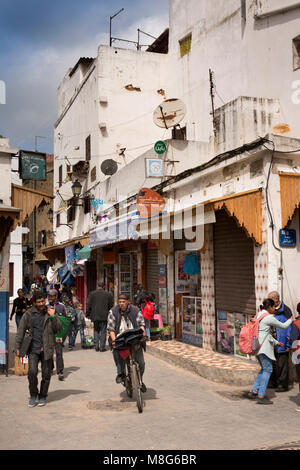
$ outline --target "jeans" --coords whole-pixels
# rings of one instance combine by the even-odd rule
[[[76,340],[77,335],[80,330],[81,346],[84,344],[84,327],[78,326],[77,327],[73,327],[72,331],[71,346],[72,347],[74,347]]]
[[[256,355],[261,367],[261,369],[257,376],[256,380],[253,386],[252,391],[258,393],[259,397],[264,397],[270,377],[271,376],[273,367],[272,366],[272,360],[264,354],[263,354]]]
[[[149,323],[150,325],[150,321],[149,319],[145,319],[144,317],[145,325],[145,333],[148,338],[150,338],[150,328]]]
[[[46,360],[44,358],[44,353],[42,352],[39,354],[33,353],[29,353],[28,360],[29,366],[28,373],[29,391],[31,397],[37,397],[39,394],[39,398],[46,398],[47,396],[51,378],[53,366],[53,358]],[[38,393],[38,364],[41,360],[41,366],[42,377],[40,389],[40,393]]]
[[[104,350],[106,345],[107,329],[107,321],[95,321],[94,324],[94,336],[95,348],[99,348],[99,346],[101,350]]]
[[[22,315],[20,315],[16,314],[15,319],[17,327],[18,330],[20,322],[21,321]]]
[[[113,355],[115,363],[117,367],[117,371],[118,375],[124,374],[125,372],[125,360],[120,357],[119,352],[118,350],[114,349],[113,350]],[[136,361],[138,362],[140,369],[141,377],[142,379],[145,369],[145,363],[144,359],[143,350],[141,346],[135,351],[135,355]]]
[[[63,349],[62,342],[56,342],[55,344],[56,362],[56,370],[57,374],[62,374],[64,369],[63,353]]]

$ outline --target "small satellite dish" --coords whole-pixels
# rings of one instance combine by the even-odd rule
[[[155,124],[159,127],[164,128],[171,128],[179,124],[186,115],[186,107],[184,103],[179,99],[174,98],[166,100],[159,105],[155,110],[153,114],[153,120]]]
[[[117,162],[112,159],[106,159],[108,160],[104,160],[101,165],[101,171],[106,175],[110,175],[110,176],[114,175],[117,171],[118,170],[118,166]]]

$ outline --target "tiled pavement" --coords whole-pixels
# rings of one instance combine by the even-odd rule
[[[169,341],[165,341],[157,340],[147,344],[147,352],[154,355],[175,365],[195,373],[211,381],[225,383],[239,386],[252,384],[259,370],[256,360],[252,361],[234,356],[221,354],[213,351],[207,350],[180,342],[175,340]]]

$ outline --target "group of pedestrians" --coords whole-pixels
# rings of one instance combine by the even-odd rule
[[[85,347],[85,334],[86,318],[90,319],[94,326],[94,343],[95,351],[105,352],[107,337],[117,370],[116,382],[121,383],[124,379],[124,370],[125,364],[116,347],[115,341],[118,335],[129,329],[136,328],[142,329],[144,340],[151,335],[148,323],[146,332],[145,318],[141,312],[151,297],[145,291],[142,286],[139,286],[138,295],[135,299],[136,307],[132,304],[126,295],[120,295],[116,307],[114,304],[112,295],[105,290],[104,282],[98,282],[97,289],[88,296],[85,314],[74,289],[68,292],[57,289],[50,289],[46,292],[34,286],[31,299],[27,299],[21,288],[18,292],[18,298],[15,299],[10,319],[16,314],[17,332],[15,342],[15,352],[17,356],[28,355],[28,378],[30,395],[28,407],[45,406],[51,378],[54,367],[54,354],[55,352],[56,372],[59,380],[64,380],[64,361],[63,354],[64,342],[68,337],[68,349],[73,350],[78,332],[80,331],[81,347]],[[145,340],[141,345],[136,354],[136,358],[139,363],[142,377],[145,369],[145,363],[143,353],[145,349]],[[40,361],[42,377],[39,390],[38,388],[38,365]],[[62,333],[66,324],[68,324],[67,334]],[[148,390],[142,381],[142,392]]]
[[[270,293],[261,306],[261,310],[256,317],[259,321],[258,340],[260,347],[257,356],[261,369],[257,376],[254,384],[248,395],[249,399],[254,399],[259,404],[270,405],[274,403],[266,396],[266,388],[275,388],[276,392],[285,392],[289,390],[289,377],[290,351],[295,350],[295,365],[297,378],[300,393],[300,351],[295,344],[300,338],[300,302],[297,306],[297,313],[294,318],[291,310],[280,298],[279,293],[274,291]]]

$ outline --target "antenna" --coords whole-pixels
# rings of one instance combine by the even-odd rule
[[[112,19],[113,19],[119,14],[123,11],[124,11],[124,8],[121,9],[116,13],[114,15],[110,16],[110,48],[112,45],[113,40],[117,39],[118,38],[113,38],[111,32],[112,34]]]
[[[138,32],[138,37],[137,50],[141,50],[141,47],[145,46],[146,48],[146,45],[141,45],[140,42],[140,33],[141,33],[152,38],[152,39],[156,40],[157,38],[143,31],[138,28],[137,30]]]

